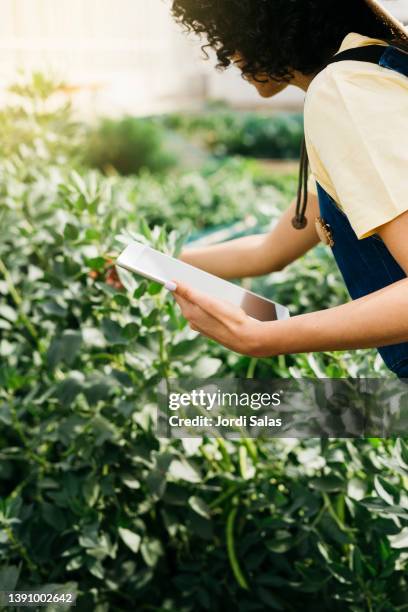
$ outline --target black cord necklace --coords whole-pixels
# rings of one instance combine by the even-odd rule
[[[308,221],[305,215],[308,197],[308,177],[309,163],[306,146],[305,138],[303,136],[301,148],[300,165],[298,187],[296,208],[296,212],[295,216],[292,220],[292,224],[295,229],[304,229],[307,225]]]

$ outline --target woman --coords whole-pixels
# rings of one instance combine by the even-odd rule
[[[408,377],[408,56],[408,37],[403,27],[374,0],[187,0],[173,0],[173,15],[188,29],[206,37],[209,46],[216,51],[221,69],[234,63],[262,97],[274,96],[290,84],[305,90],[305,134],[313,181],[309,183],[309,194],[292,205],[269,235],[254,236],[207,248],[186,250],[182,255],[183,260],[225,278],[257,276],[281,269],[317,244],[321,238],[331,247],[353,300],[344,305],[275,322],[258,322],[228,303],[215,300],[176,281],[169,286],[193,329],[239,353],[259,357],[305,352],[378,347],[386,365],[400,377]],[[302,162],[303,180],[307,167],[304,151]]]

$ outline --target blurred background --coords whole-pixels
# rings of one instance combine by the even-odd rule
[[[170,18],[169,0],[34,0],[3,0],[1,4],[0,37],[0,76],[2,89],[13,80],[17,69],[47,69],[64,76],[70,89],[70,95],[81,110],[88,113],[116,113],[149,114],[184,108],[195,108],[206,100],[222,99],[238,108],[257,108],[267,105],[268,108],[301,109],[303,94],[292,88],[273,100],[265,102],[240,77],[236,69],[220,75],[213,68],[213,62],[200,61],[201,52],[196,40],[186,38]],[[386,7],[402,20],[408,23],[408,3],[404,0],[384,0]]]
[[[81,110],[88,113],[120,113],[147,114],[197,106],[205,100],[222,98],[240,106],[254,106],[260,103],[256,95],[239,77],[238,72],[225,78],[215,72],[211,63],[200,61],[201,52],[196,40],[188,40],[171,19],[168,0],[60,0],[56,2],[52,0],[3,0],[0,31],[1,59],[1,75],[3,87],[13,78],[17,69],[47,69],[63,75],[69,84],[72,97]],[[298,105],[297,96],[289,95],[282,104]]]

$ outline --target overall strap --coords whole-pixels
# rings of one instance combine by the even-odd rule
[[[339,53],[334,56],[330,60],[327,65],[337,62],[347,60],[368,62],[378,64],[384,52],[387,47],[380,45],[367,45],[369,46],[360,47],[347,50]]]
[[[295,229],[302,229],[306,227],[307,223],[307,219],[305,215],[308,195],[307,188],[309,164],[306,147],[305,137],[303,137],[301,152],[301,156],[299,176],[297,196],[296,214],[292,220],[292,224]],[[382,45],[367,45],[367,46],[350,49],[339,53],[332,57],[325,67],[333,63],[347,60],[368,62],[378,65],[382,57],[388,46]]]

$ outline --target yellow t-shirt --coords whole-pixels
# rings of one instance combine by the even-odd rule
[[[394,219],[408,209],[408,78],[401,74],[371,63],[346,60],[328,66],[314,78],[307,92],[305,103],[305,135],[312,175],[309,187],[311,191],[315,191],[313,176],[342,209],[347,216],[358,238],[364,238],[374,233],[378,227]],[[351,32],[344,40],[338,52],[361,46],[387,43]]]

